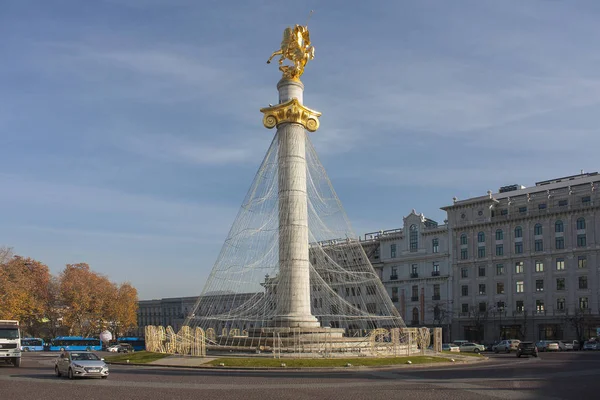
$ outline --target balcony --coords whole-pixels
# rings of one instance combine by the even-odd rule
[[[418,296],[412,296],[411,299],[411,301],[415,302],[413,301],[418,301]]]
[[[418,278],[419,274],[415,272],[414,272],[410,274],[410,278]]]
[[[441,300],[440,299],[440,295],[433,295],[432,298],[432,300],[437,301]]]
[[[431,276],[440,276],[440,271],[432,271]]]
[[[398,275],[391,275],[390,278],[390,280],[396,280],[398,279]]]

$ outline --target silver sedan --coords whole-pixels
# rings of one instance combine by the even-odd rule
[[[106,379],[109,374],[109,369],[105,362],[94,353],[85,351],[65,351],[55,360],[55,373],[58,377],[65,375],[70,379],[77,377],[99,377]]]

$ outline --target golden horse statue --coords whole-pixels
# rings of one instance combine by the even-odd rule
[[[314,48],[311,44],[307,26],[295,24],[294,28],[287,27],[284,31],[280,49],[273,52],[267,63],[270,63],[275,56],[280,55],[279,64],[279,68],[283,73],[283,78],[288,79],[298,79],[303,74],[306,63],[310,60],[314,59]],[[294,64],[290,66],[282,65],[285,59],[289,60]]]

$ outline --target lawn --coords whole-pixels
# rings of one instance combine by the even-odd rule
[[[458,352],[444,351],[441,353],[454,356],[460,356],[479,357],[484,357],[481,354],[472,352]]]
[[[106,356],[104,361],[111,362],[127,362],[128,359],[130,363],[142,364],[147,363],[161,359],[169,356],[171,354],[155,353],[144,351],[138,351],[140,352],[128,353],[120,354],[112,356]]]
[[[283,362],[287,367],[295,368],[302,367],[346,367],[348,363],[354,366],[385,366],[402,364],[406,364],[410,360],[412,364],[425,364],[432,363],[449,362],[448,358],[441,357],[413,356],[411,357],[377,358],[331,358],[309,359],[291,359],[284,358],[280,359],[264,358],[223,358],[215,359],[205,365],[218,366],[222,364],[226,367],[280,367]]]

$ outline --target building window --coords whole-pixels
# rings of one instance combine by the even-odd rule
[[[538,224],[535,225],[534,230],[534,235],[542,235],[542,225],[538,223]]]
[[[523,243],[521,242],[515,242],[515,252],[516,254],[520,254],[523,253]]]
[[[435,238],[436,239],[432,239],[432,252],[434,253],[438,253],[439,251],[439,239]]]
[[[564,310],[565,308],[565,299],[563,298],[557,298],[557,310]]]
[[[536,280],[536,292],[542,292],[544,289],[544,281],[542,280]]]
[[[579,308],[583,310],[587,310],[589,308],[589,304],[588,299],[587,297],[580,297],[579,300]]]
[[[461,245],[467,245],[468,242],[467,235],[463,233],[461,236],[460,241]]]
[[[588,283],[587,276],[580,276],[578,279],[579,285],[579,289],[587,289],[588,287]]]
[[[545,301],[537,299],[539,300],[536,300],[536,310],[538,313],[543,312],[544,312],[544,302]]]
[[[482,243],[485,242],[485,233],[483,232],[479,232],[477,237],[478,239],[478,243]]]
[[[414,307],[412,311],[412,321],[411,321],[413,325],[415,325],[419,323],[419,315],[418,308]]]
[[[519,207],[518,211],[519,211],[520,214],[525,214],[527,211],[527,207]]]
[[[418,275],[418,264],[412,264],[411,267],[411,277],[417,277]]]
[[[486,293],[486,285],[484,284],[479,284],[479,295],[485,295]]]
[[[497,245],[496,246],[496,256],[503,256],[503,245],[501,244]]]
[[[578,259],[578,268],[586,268],[587,266],[587,256],[579,256]]]
[[[545,210],[547,206],[546,203],[541,203],[538,205],[538,209],[541,210]]]
[[[497,282],[496,287],[496,293],[499,294],[504,294],[504,283],[502,282]]]
[[[392,287],[392,302],[398,302],[398,287]]]
[[[495,235],[496,240],[503,240],[503,231],[501,229],[497,229],[499,230],[496,230]]]
[[[537,260],[535,262],[535,272],[543,272],[544,270],[544,266],[543,261]]]
[[[559,200],[558,205],[560,207],[564,207],[568,205],[568,200]]]
[[[582,205],[586,206],[590,205],[591,201],[591,200],[590,196],[585,196],[581,198]]]
[[[464,267],[462,268],[461,269],[461,278],[468,278],[468,268]]]
[[[479,312],[484,313],[487,311],[487,303],[483,302],[480,302],[479,305]]]
[[[504,274],[504,268],[503,264],[497,264],[496,267],[496,275],[498,275],[499,276]]]
[[[557,258],[556,261],[556,269],[559,270],[564,270],[565,268],[565,263],[564,258]]]
[[[440,270],[439,269],[439,263],[435,262],[434,261],[432,270],[434,274],[439,275]]]
[[[565,278],[557,278],[556,281],[556,290],[560,291],[565,290],[565,286],[566,286],[565,282]]]
[[[508,210],[506,209],[501,209],[500,211],[500,215],[502,215],[503,216],[508,214]]]
[[[390,279],[393,280],[398,279],[397,271],[397,267],[391,267],[391,272]]]
[[[536,239],[534,243],[535,250],[536,252],[540,252],[543,251],[543,240],[539,239]]]
[[[396,254],[397,246],[396,244],[391,244],[390,247],[390,257],[392,258],[396,258]]]
[[[521,238],[522,236],[522,228],[519,226],[518,225],[515,229],[514,234],[515,232],[515,238]]]
[[[522,274],[524,270],[524,265],[523,261],[517,261],[519,262],[515,262],[515,274]]]
[[[410,251],[412,252],[416,252],[418,248],[418,233],[417,226],[413,224],[414,225],[411,225],[409,229],[410,231],[409,235],[410,245]]]
[[[463,285],[461,288],[461,295],[464,296],[468,296],[468,291],[469,293],[468,287],[467,285]]]
[[[478,247],[478,258],[484,258],[486,253],[486,249],[485,246],[481,246],[483,247]]]
[[[524,281],[517,281],[516,284],[516,292],[519,293],[523,293],[524,291]]]
[[[467,314],[469,310],[468,309],[468,304],[462,304],[461,307],[461,312]]]
[[[498,311],[504,311],[505,305],[504,301],[499,301],[498,303],[497,301],[497,306],[496,306]]]
[[[560,232],[564,232],[564,226],[562,221],[561,220],[557,220],[555,223],[555,232],[560,233]]]
[[[517,301],[516,302],[516,311],[520,313],[524,312],[524,301],[520,300],[519,300]]]
[[[586,245],[586,234],[581,234],[577,235],[577,247],[585,247]]]
[[[417,301],[418,299],[418,287],[417,285],[413,285],[412,288],[412,293],[411,300],[413,301]]]
[[[586,229],[586,223],[584,217],[577,219],[576,226],[577,226],[577,230],[581,230]]]
[[[461,260],[465,260],[468,259],[468,251],[465,247],[465,249],[461,249]]]
[[[486,267],[484,266],[479,266],[478,269],[478,276],[481,277],[485,277],[486,275]]]
[[[564,249],[564,237],[556,237],[555,240],[555,248],[558,249]]]
[[[433,291],[434,301],[435,299],[439,300],[440,298],[440,284],[434,284],[433,287]]]

